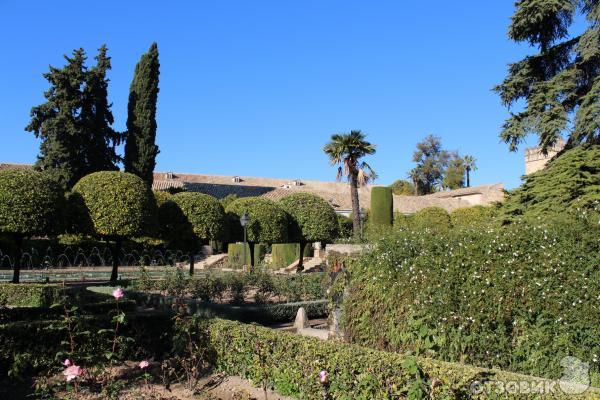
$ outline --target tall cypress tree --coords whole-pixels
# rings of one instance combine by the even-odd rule
[[[526,42],[538,48],[539,52],[510,65],[508,74],[503,83],[495,88],[505,105],[509,107],[519,100],[525,100],[526,105],[520,112],[512,113],[503,126],[501,137],[514,151],[529,132],[539,135],[539,142],[544,152],[555,143],[561,135],[566,134],[568,138],[567,146],[571,147],[579,144],[600,142],[600,0],[554,0],[550,1],[528,0],[519,0],[507,35],[516,42]],[[570,37],[569,28],[578,12],[587,18],[586,30],[580,36]]]
[[[135,69],[135,73],[130,88],[125,149],[125,170],[137,175],[152,185],[156,154],[160,153],[155,141],[157,127],[156,120],[156,106],[159,89],[159,65],[157,44],[153,43],[147,53],[143,54]]]
[[[50,72],[43,74],[50,84],[50,88],[43,94],[48,101],[31,109],[31,121],[25,129],[41,139],[40,152],[35,167],[46,172],[65,189],[71,187],[82,177],[95,171],[116,169],[115,163],[119,160],[114,148],[120,141],[119,136],[110,126],[114,121],[107,98],[108,81],[105,74],[110,68],[110,59],[106,55],[106,47],[102,46],[96,58],[97,65],[89,70],[85,67],[86,56],[84,50],[80,48],[74,51],[72,57],[64,56],[67,63],[63,68],[50,67]]]

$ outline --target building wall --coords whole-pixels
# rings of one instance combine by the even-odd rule
[[[564,148],[565,142],[561,139],[550,149],[546,155],[541,152],[541,148],[537,147],[529,148],[525,150],[525,176],[543,169],[550,160],[559,152]]]

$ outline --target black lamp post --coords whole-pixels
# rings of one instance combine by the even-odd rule
[[[250,219],[250,218],[246,212],[244,212],[240,219],[240,223],[244,230],[244,237],[243,258],[243,265],[245,265],[246,257],[247,236],[247,225]]]

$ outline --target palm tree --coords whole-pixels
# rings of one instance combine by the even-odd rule
[[[466,179],[467,187],[470,187],[470,171],[474,171],[477,170],[476,161],[474,157],[469,155],[465,155],[464,158],[463,157],[466,173]]]
[[[346,134],[335,134],[331,136],[331,141],[324,146],[323,150],[328,156],[332,165],[338,165],[337,179],[338,181],[345,177],[347,178],[350,184],[350,189],[352,205],[353,229],[354,236],[358,236],[360,232],[360,208],[358,192],[358,187],[368,183],[376,178],[376,174],[367,163],[361,160],[364,156],[374,154],[376,146],[366,141],[366,135],[357,130]]]

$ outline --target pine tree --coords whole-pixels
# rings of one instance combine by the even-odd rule
[[[507,35],[516,42],[526,42],[539,49],[538,54],[526,57],[522,60],[509,65],[508,74],[503,83],[495,88],[508,108],[520,100],[525,100],[526,106],[519,112],[512,113],[503,126],[501,137],[514,151],[530,132],[539,135],[539,144],[544,152],[549,148],[564,134],[568,135],[567,148],[584,143],[600,143],[600,0],[521,0],[516,3],[516,9]],[[578,11],[587,18],[587,28],[581,35],[569,38],[569,29]]]
[[[108,104],[108,85],[109,81],[106,77],[107,71],[111,69],[111,61],[107,54],[107,47],[102,45],[95,59],[97,64],[87,72],[86,85],[83,91],[83,102],[81,116],[83,135],[86,141],[84,149],[88,170],[86,174],[99,171],[112,170],[117,170],[116,164],[122,160],[116,153],[116,146],[120,144],[122,135],[111,128],[114,118],[111,109],[112,104]]]
[[[85,79],[85,52],[81,48],[74,51],[72,57],[64,57],[68,64],[61,69],[50,66],[50,71],[42,76],[50,82],[50,87],[44,94],[47,102],[31,109],[31,121],[25,129],[41,139],[40,153],[35,164],[36,168],[47,172],[50,176],[64,187],[70,187],[85,173],[84,163],[79,150],[81,141],[79,118],[82,95],[81,89]]]
[[[81,177],[95,171],[116,169],[115,164],[119,159],[115,152],[115,146],[119,144],[120,136],[109,127],[114,121],[107,98],[108,81],[105,74],[110,68],[110,59],[106,55],[106,47],[102,46],[96,59],[97,65],[88,70],[85,65],[86,59],[84,50],[80,48],[74,51],[72,57],[64,56],[67,63],[63,68],[50,67],[50,71],[43,76],[50,82],[50,87],[44,94],[47,102],[31,109],[31,122],[25,129],[41,139],[40,152],[35,168],[46,172],[65,189],[72,187]]]
[[[157,44],[153,42],[147,54],[143,54],[135,69],[135,73],[130,89],[124,162],[126,171],[136,174],[150,184],[152,184],[156,155],[160,152],[155,142],[157,126],[156,121],[156,106],[159,89],[159,65]]]

